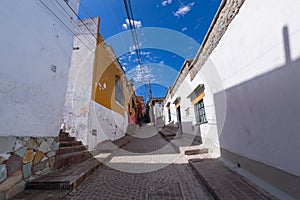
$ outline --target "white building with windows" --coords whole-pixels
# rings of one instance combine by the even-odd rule
[[[254,181],[264,183],[260,185],[280,199],[300,199],[300,194],[298,187],[300,180],[300,164],[299,145],[300,137],[299,130],[300,96],[299,92],[300,56],[300,32],[299,13],[300,5],[297,0],[290,0],[284,1],[276,0],[271,2],[255,0],[241,0],[237,1],[229,0],[223,0],[207,34],[194,60],[185,62],[174,84],[167,94],[164,104],[165,123],[178,121],[178,108],[180,108],[183,132],[202,136],[204,146],[208,147],[211,154],[224,161],[232,164]]]

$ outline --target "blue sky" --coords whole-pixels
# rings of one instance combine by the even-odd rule
[[[147,98],[149,94],[146,84],[150,79],[153,96],[158,97],[163,97],[168,87],[172,86],[181,67],[185,59],[194,57],[201,43],[222,0],[131,0],[132,8],[135,20],[134,24],[139,29],[138,36],[140,42],[141,54],[143,64],[141,67],[137,61],[131,38],[125,38],[125,41],[130,40],[131,44],[122,42],[128,49],[128,52],[121,55],[117,55],[127,74],[128,79],[133,77],[137,89],[136,93]],[[100,32],[105,40],[109,39],[118,34],[123,37],[129,30],[129,20],[126,21],[126,12],[123,0],[81,0],[81,5],[79,9],[79,16],[83,19],[96,16],[100,16]],[[178,32],[178,34],[174,34],[170,31],[170,35],[176,35],[170,42],[174,46],[183,51],[189,50],[189,54],[181,54],[177,52],[171,52],[167,49],[149,48],[145,43],[144,32],[141,32],[147,27],[155,27],[167,29]],[[193,48],[189,46],[189,42],[178,44],[176,47],[178,35],[183,34],[187,37],[193,40]],[[113,43],[109,43],[113,48],[115,52],[118,50],[119,46]],[[168,37],[169,33],[167,33],[164,40]],[[160,36],[156,40],[162,40]]]

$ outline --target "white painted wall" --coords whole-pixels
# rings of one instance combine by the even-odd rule
[[[89,148],[90,149],[94,148],[97,144],[102,142],[106,140],[111,140],[113,141],[121,138],[126,135],[125,134],[128,124],[128,117],[126,113],[125,117],[116,112],[113,111],[93,101],[91,101],[90,118],[89,116],[90,128],[89,127],[90,131],[88,138],[88,142]],[[97,131],[96,135],[91,134],[93,129]]]
[[[92,100],[92,86],[93,82],[95,55],[95,51],[97,43],[98,25],[99,21],[97,17],[90,19],[85,19],[83,22],[77,21],[76,34],[77,36],[74,40],[74,47],[79,48],[78,50],[73,50],[72,61],[69,76],[67,93],[64,108],[64,117],[63,117],[66,130],[70,133],[70,135],[83,142],[89,149],[93,149],[97,144],[107,140],[115,140],[124,136],[128,125],[128,119],[127,115],[123,116],[97,103]],[[87,30],[84,24],[90,28]],[[97,132],[94,135],[93,130]]]
[[[89,116],[91,100],[93,75],[95,55],[95,51],[97,43],[95,37],[97,37],[97,31],[98,29],[90,18],[83,21],[89,28],[93,33],[93,35],[87,31],[85,26],[79,21],[77,22],[78,26],[76,26],[76,36],[73,46],[79,50],[73,50],[71,66],[68,79],[68,86],[65,104],[64,109],[64,115],[63,120],[65,125],[66,131],[70,132],[70,134],[78,140],[81,140],[84,144],[88,144],[89,124]],[[94,18],[95,23],[98,23],[98,19]]]
[[[6,136],[10,135],[19,136],[57,136],[59,131],[62,120],[62,112],[66,91],[68,74],[71,60],[71,56],[73,44],[73,34],[70,30],[74,30],[74,25],[70,17],[77,18],[62,0],[61,4],[70,15],[69,17],[54,1],[44,1],[47,6],[66,24],[64,26],[40,1],[34,0],[2,0],[0,8],[0,25],[1,23],[0,52],[1,61],[0,68],[0,136]],[[77,12],[78,6],[78,0],[69,0],[72,6]],[[65,26],[69,26],[69,31]],[[56,71],[52,68],[56,66]]]
[[[300,175],[300,158],[299,154],[300,128],[300,105],[300,95],[299,90],[300,78],[300,31],[299,14],[300,4],[298,0],[288,0],[284,1],[274,0],[271,4],[267,1],[252,0],[245,2],[238,14],[229,27],[219,44],[210,57],[219,72],[226,91],[227,102],[226,119],[220,140],[221,147],[240,155],[273,166],[298,176]],[[283,28],[288,27],[288,39],[290,43],[290,50],[285,46]],[[215,93],[216,113],[220,113],[219,110],[223,108],[219,103],[219,93]],[[284,56],[290,51],[291,57],[291,61]]]
[[[191,80],[189,75],[186,76],[184,80],[180,85],[175,93],[173,97],[169,95],[167,100],[165,100],[165,105],[170,101],[171,115],[171,121],[177,122],[177,117],[175,105],[173,103],[177,97],[181,97],[180,105],[181,111],[182,126],[183,132],[196,135],[201,135],[203,141],[203,145],[208,148],[209,148],[211,153],[217,156],[220,154],[219,147],[219,143],[217,126],[216,122],[215,107],[213,99],[213,91],[215,91],[221,87],[220,80],[215,76],[217,72],[213,68],[213,63],[209,60],[202,69],[196,76],[191,82]],[[208,123],[202,124],[200,126],[200,131],[199,129],[199,125],[196,124],[196,119],[195,115],[194,106],[189,98],[187,98],[194,90],[199,84],[204,84],[205,88],[205,96],[203,99]],[[168,124],[168,111],[167,107],[164,107],[165,119],[165,124]],[[189,109],[189,114],[186,113],[186,109]]]

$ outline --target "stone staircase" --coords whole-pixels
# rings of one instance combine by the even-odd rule
[[[176,148],[180,154],[187,155],[207,154],[209,153],[209,152],[208,148],[203,147],[201,138],[197,136],[190,134],[185,133],[181,136],[183,137],[176,138],[176,136],[178,129],[178,125],[171,123],[170,123],[160,130],[160,134]]]
[[[55,169],[58,169],[66,167],[76,163],[79,163],[92,157],[92,156],[88,150],[87,151],[87,146],[83,145],[81,141],[76,141],[75,137],[70,137],[68,133],[62,132],[61,132],[59,136],[59,140],[60,144],[58,149],[57,154],[55,165]]]
[[[83,145],[81,141],[76,141],[75,137],[70,137],[68,133],[60,132],[59,137],[59,148],[57,151],[55,163],[54,170],[47,174],[43,175],[31,180],[26,183],[25,191],[14,199],[31,199],[31,197],[38,197],[42,199],[45,198],[51,197],[51,199],[62,199],[69,192],[73,190],[78,186],[91,174],[98,168],[101,163],[98,159],[94,158],[92,154],[88,151],[87,146]]]
[[[178,130],[179,129],[178,126],[172,123],[169,124],[164,127],[164,128],[159,131],[162,136],[167,140],[171,140],[175,138],[173,137],[175,137]]]
[[[60,144],[57,152],[56,161],[54,167],[55,169],[49,173],[38,177],[27,182],[26,185],[25,191],[13,198],[15,200],[49,199],[54,200],[59,200],[64,198],[68,193],[76,188],[103,163],[111,158],[115,149],[122,148],[132,140],[132,136],[128,135],[118,140],[112,142],[108,141],[101,144],[95,149],[91,151],[87,151],[87,146],[83,145],[81,141],[76,141],[75,137],[70,137],[68,133],[61,132],[59,135],[59,140]]]

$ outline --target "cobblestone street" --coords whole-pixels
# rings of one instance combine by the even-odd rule
[[[179,154],[174,147],[162,138],[152,126],[144,126],[136,135],[134,139],[122,149],[118,150],[111,159],[102,165],[83,183],[75,190],[64,199],[153,199],[212,199],[205,187],[196,177],[194,173],[188,164],[187,157]],[[151,137],[146,138],[147,135]]]

